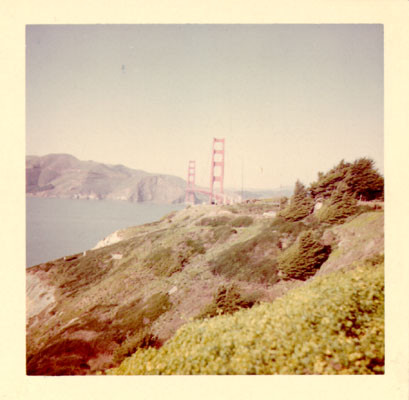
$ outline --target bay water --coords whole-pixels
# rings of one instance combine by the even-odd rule
[[[26,266],[28,267],[93,248],[98,242],[116,230],[155,221],[172,211],[184,208],[184,204],[168,204],[134,203],[122,201],[94,200],[80,200],[49,198],[35,198],[27,197],[26,202]]]

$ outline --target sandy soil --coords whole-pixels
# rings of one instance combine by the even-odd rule
[[[54,288],[50,286],[44,281],[39,278],[37,274],[27,273],[26,276],[26,315],[27,321],[32,317],[38,314],[51,304],[55,302],[54,292]]]

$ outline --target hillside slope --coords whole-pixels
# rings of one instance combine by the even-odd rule
[[[342,271],[316,279],[302,287],[295,289],[273,303],[268,303],[227,316],[221,316],[188,324],[179,329],[175,336],[160,349],[140,349],[117,368],[106,372],[110,374],[241,374],[382,374],[384,370],[384,280],[383,262],[375,265],[367,265],[350,272]]]
[[[42,157],[34,156],[26,156],[26,195],[41,197],[57,197],[87,199],[100,199],[123,200],[135,202],[143,202],[148,201],[166,203],[178,203],[184,201],[185,189],[186,184],[184,180],[175,176],[151,174],[144,171],[131,169],[121,165],[110,165],[89,161],[81,161],[69,154],[50,154]]]
[[[241,308],[249,308],[260,302],[270,303],[290,290],[308,283],[316,277],[295,280],[284,276],[281,270],[280,257],[298,246],[303,232],[309,232],[320,243],[328,242],[331,252],[318,271],[328,272],[345,268],[354,268],[365,259],[383,255],[383,211],[379,210],[352,216],[342,225],[319,224],[313,215],[302,221],[290,222],[271,216],[271,211],[278,211],[278,201],[264,201],[226,206],[203,205],[190,207],[171,214],[156,222],[115,232],[117,242],[79,254],[46,263],[27,269],[27,373],[33,375],[93,374],[119,365],[123,359],[141,348],[159,348],[170,339],[181,326],[194,319],[232,313]],[[371,247],[366,240],[346,240],[346,234],[348,238],[371,237]]]

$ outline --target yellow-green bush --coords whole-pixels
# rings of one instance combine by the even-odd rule
[[[382,374],[384,370],[384,272],[382,263],[375,266],[365,265],[348,272],[342,271],[315,279],[308,284],[293,290],[273,303],[256,306],[251,309],[202,321],[195,321],[180,328],[174,337],[159,349],[142,349],[123,361],[117,369],[107,370],[107,374]]]

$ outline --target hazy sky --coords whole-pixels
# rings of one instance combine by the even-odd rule
[[[119,164],[151,172],[173,174],[186,179],[188,160],[196,160],[198,183],[209,187],[212,137],[226,139],[225,187],[241,187],[243,174],[244,188],[276,188],[282,185],[293,185],[298,178],[306,185],[316,179],[318,171],[325,172],[341,160],[351,161],[364,156],[374,159],[376,167],[383,173],[383,25],[272,25],[30,25],[26,31],[26,116],[26,154],[70,153],[80,159]]]

